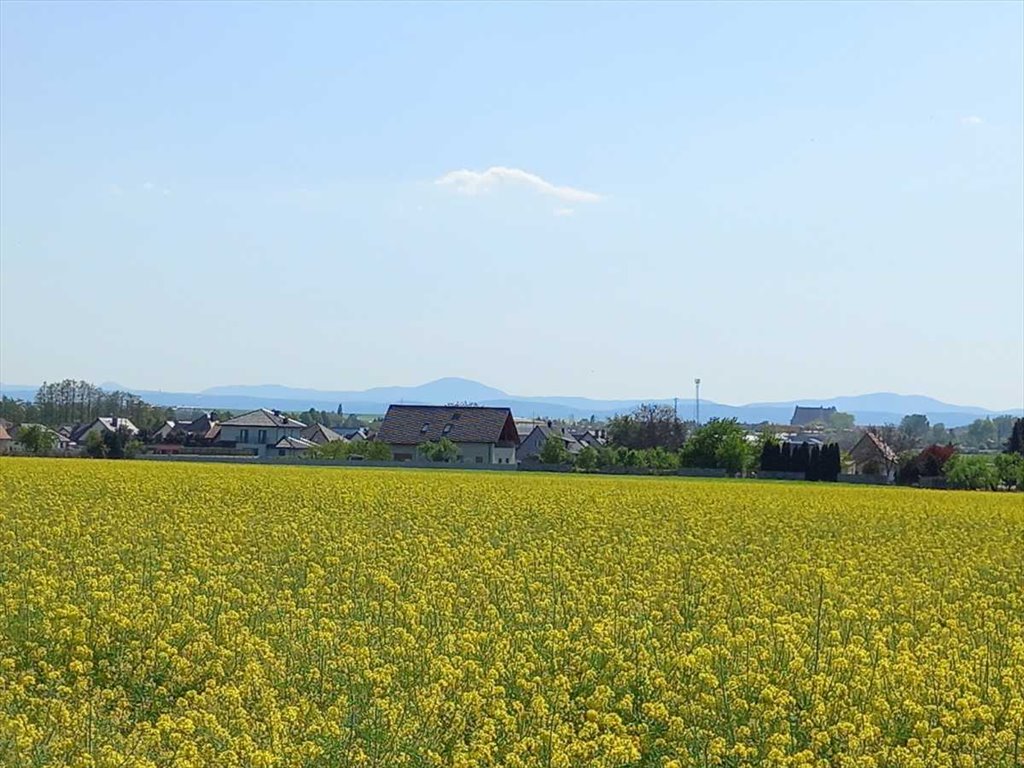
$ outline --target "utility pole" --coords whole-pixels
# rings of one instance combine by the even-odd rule
[[[700,390],[701,378],[695,378],[694,380],[696,391],[695,410],[696,408],[695,417],[697,426],[700,426]]]
[[[677,423],[678,421],[678,397],[674,397],[674,419]]]

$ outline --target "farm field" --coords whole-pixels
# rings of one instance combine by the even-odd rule
[[[1024,500],[1018,495],[799,484],[494,473],[163,464],[4,458],[0,462],[0,765],[9,766],[672,766],[1017,766],[1024,760]]]

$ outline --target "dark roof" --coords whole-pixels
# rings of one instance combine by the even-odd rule
[[[222,426],[255,427],[271,427],[300,428],[307,426],[303,423],[289,418],[280,412],[261,408],[222,422]]]
[[[791,420],[790,424],[796,426],[800,426],[819,421],[828,422],[831,416],[836,413],[836,407],[815,407],[795,406],[794,414]]]
[[[377,435],[378,440],[389,444],[416,445],[429,441],[439,441],[443,436],[456,443],[463,442],[488,443],[508,442],[519,443],[519,438],[510,409],[491,407],[391,405]]]

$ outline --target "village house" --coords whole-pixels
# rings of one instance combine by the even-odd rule
[[[814,423],[829,424],[837,411],[836,407],[812,407],[796,406],[790,422],[790,426],[807,426]]]
[[[573,437],[586,447],[600,448],[607,444],[607,439],[606,430],[602,428],[596,429],[593,428],[582,431],[573,431]]]
[[[333,430],[345,440],[349,442],[357,442],[370,439],[370,431],[365,427],[344,427]]]
[[[390,405],[376,438],[389,446],[396,461],[407,461],[423,458],[418,446],[428,442],[436,442],[445,437],[455,444],[458,450],[457,462],[472,464],[515,464],[519,435],[509,408],[461,406]]]
[[[31,423],[24,423],[16,427],[12,427],[8,432],[9,436],[17,443],[17,438],[21,431],[28,428],[36,427],[50,434],[51,438],[51,451],[58,455],[67,455],[77,448],[76,443],[70,439],[67,435],[41,424]],[[13,443],[11,447],[11,452],[18,452],[21,448]]]
[[[83,445],[90,434],[97,433],[101,435],[105,433],[115,433],[123,429],[128,435],[133,437],[138,434],[139,430],[130,419],[116,417],[98,417],[92,421],[76,426],[72,431],[69,437],[71,442]]]
[[[893,449],[872,432],[867,431],[849,452],[851,461],[852,474],[863,475],[876,475],[885,477],[889,482],[894,481],[898,464],[898,458]]]
[[[571,456],[576,456],[586,446],[571,431],[568,427],[555,426],[550,421],[545,424],[535,426],[521,442],[516,453],[518,461],[521,461],[538,458],[548,439],[557,439],[563,441],[565,448]]]
[[[293,450],[291,444],[277,448],[278,443],[284,438],[294,438],[301,439],[301,431],[307,427],[304,423],[288,417],[276,410],[270,410],[261,408],[221,422],[218,443],[224,445],[253,452],[260,457],[272,455],[272,451]]]
[[[157,442],[172,441],[189,441],[211,443],[218,438],[220,429],[217,421],[213,419],[211,414],[207,412],[191,420],[168,420],[152,435],[152,439]]]
[[[332,442],[347,441],[343,436],[325,425],[317,423],[308,426],[301,430],[299,437],[315,445],[321,445]]]
[[[4,424],[0,423],[0,454],[7,454],[11,452],[13,448],[13,439],[7,430]]]

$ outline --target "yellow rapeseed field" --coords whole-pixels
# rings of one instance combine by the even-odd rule
[[[1024,761],[1024,500],[1021,496],[797,484],[483,473],[189,465],[61,460],[0,459],[0,766],[672,766],[1015,766]]]

